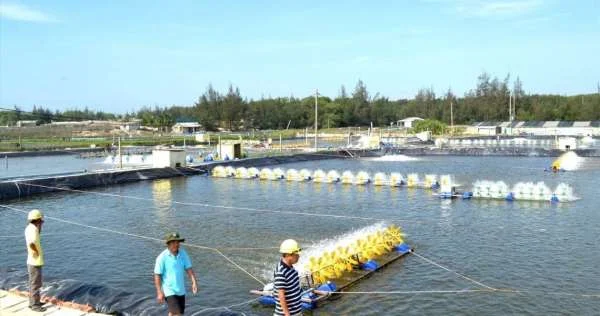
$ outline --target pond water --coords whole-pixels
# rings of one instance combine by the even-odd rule
[[[421,157],[413,159],[401,156],[375,159],[313,161],[276,166],[282,168],[365,171],[391,173],[450,174],[467,189],[476,180],[501,180],[511,185],[521,181],[544,181],[551,189],[564,182],[571,185],[580,200],[571,203],[515,202],[484,200],[441,200],[429,191],[418,189],[295,182],[226,179],[197,176],[98,188],[93,191],[137,197],[142,199],[70,192],[49,194],[11,202],[9,206],[25,210],[39,208],[48,216],[106,229],[162,239],[166,231],[179,231],[184,237],[200,283],[200,294],[188,297],[189,313],[220,314],[226,309],[203,310],[210,307],[229,306],[252,299],[249,290],[262,288],[261,284],[228,262],[214,251],[192,247],[198,245],[217,248],[263,282],[269,282],[278,257],[276,248],[283,239],[295,238],[305,247],[381,222],[398,224],[406,234],[406,241],[422,256],[493,288],[527,290],[523,293],[495,292],[373,294],[347,294],[320,307],[315,315],[437,314],[495,315],[518,314],[599,314],[600,298],[582,296],[578,294],[600,294],[598,231],[600,225],[599,198],[600,158],[584,158],[578,170],[555,174],[542,171],[552,163],[552,158],[480,157]],[[45,277],[51,282],[67,279],[106,286],[132,293],[152,304],[154,292],[152,273],[155,258],[165,247],[159,242],[93,229],[49,219],[44,226],[43,239],[46,255]],[[478,285],[429,263],[418,256],[409,255],[376,273],[350,289],[354,291],[375,292],[482,289]],[[24,214],[0,208],[0,225],[2,248],[0,267],[25,271]],[[230,308],[245,315],[271,315],[273,310],[252,303]],[[148,313],[164,314],[164,310],[158,307]],[[342,215],[338,218],[322,217],[317,214]],[[264,249],[234,249],[230,248],[268,248]]]

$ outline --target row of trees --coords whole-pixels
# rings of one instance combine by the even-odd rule
[[[0,126],[14,126],[19,121],[36,121],[37,125],[50,123],[54,121],[72,121],[95,120],[114,120],[123,118],[123,116],[105,112],[88,110],[87,106],[84,110],[75,109],[63,111],[52,111],[51,109],[40,106],[34,106],[32,111],[25,111],[17,106],[10,108],[0,108]]]
[[[366,84],[359,80],[350,94],[343,85],[335,98],[319,96],[319,126],[327,128],[368,125],[385,126],[405,117],[416,116],[450,123],[452,103],[454,124],[468,124],[479,121],[508,121],[508,104],[511,94],[516,105],[516,120],[600,120],[600,93],[575,96],[525,94],[522,81],[518,77],[511,82],[510,74],[501,79],[484,72],[477,79],[476,87],[461,97],[456,96],[451,89],[441,96],[437,96],[432,88],[420,89],[413,99],[392,100],[377,93],[372,95],[368,92]],[[226,94],[221,94],[209,85],[206,91],[192,107],[176,107],[166,108],[162,111],[173,118],[191,118],[202,123],[209,130],[219,128],[234,130],[244,128],[270,129],[293,128],[302,128],[314,125],[314,96],[299,98],[292,97],[264,98],[257,100],[247,100],[242,97],[238,88],[230,86]]]
[[[452,103],[454,124],[468,124],[479,121],[508,121],[508,104],[511,94],[516,102],[516,120],[600,120],[600,93],[574,96],[546,95],[528,94],[524,92],[523,85],[518,76],[512,83],[509,75],[501,79],[484,72],[477,79],[476,87],[466,92],[463,97],[456,96],[450,88],[442,95],[438,97],[432,88],[420,89],[413,99],[392,100],[378,93],[370,94],[364,81],[359,80],[350,94],[342,85],[336,98],[318,96],[319,111],[318,116],[319,126],[327,128],[370,125],[385,126],[402,118],[414,116],[450,123]],[[241,95],[239,88],[231,85],[226,93],[221,93],[209,85],[206,90],[192,106],[145,107],[137,112],[121,115],[85,110],[73,110],[62,112],[37,107],[30,113],[19,111],[0,111],[0,125],[10,125],[19,120],[34,119],[44,124],[52,120],[95,120],[140,118],[144,125],[162,128],[170,126],[179,121],[198,121],[211,131],[220,128],[229,130],[248,129],[265,129],[304,128],[314,125],[314,95],[303,98],[289,97],[263,98],[256,100],[248,100]]]

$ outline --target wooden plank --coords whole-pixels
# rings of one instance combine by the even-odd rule
[[[7,296],[0,298],[0,308],[3,309],[9,309],[9,308],[18,304],[24,301],[27,301],[27,299],[22,297],[10,295],[7,295]]]
[[[13,305],[8,308],[5,308],[6,311],[16,313],[25,310],[29,309],[29,302],[26,298],[25,300],[21,300],[18,304]]]
[[[395,251],[392,252],[379,257],[375,260],[379,265],[377,269],[373,271],[358,270],[354,270],[348,273],[341,278],[332,280],[331,281],[335,283],[337,287],[337,291],[342,291],[347,288],[350,287],[358,282],[401,258],[410,253],[410,252],[402,254]]]

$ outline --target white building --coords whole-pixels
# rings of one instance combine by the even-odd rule
[[[515,121],[511,122],[479,122],[467,127],[466,133],[473,135],[483,135],[487,136],[496,135],[506,135],[523,136],[527,135],[538,136],[600,136],[600,121]]]
[[[16,122],[16,126],[19,127],[28,127],[35,126],[37,125],[37,121],[33,120],[20,120]]]
[[[412,128],[415,122],[418,121],[423,121],[424,119],[417,117],[410,117],[400,120],[397,121],[397,127],[402,128]]]
[[[202,131],[202,125],[196,122],[183,122],[181,123],[176,123],[172,128],[173,133],[180,134],[193,134]]]
[[[120,127],[122,130],[129,131],[139,130],[141,127],[142,120],[140,119],[135,119],[128,122],[123,123]]]

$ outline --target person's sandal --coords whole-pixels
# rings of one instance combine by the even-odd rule
[[[35,305],[30,307],[31,310],[37,312],[44,312],[46,311],[46,307],[39,305]]]

